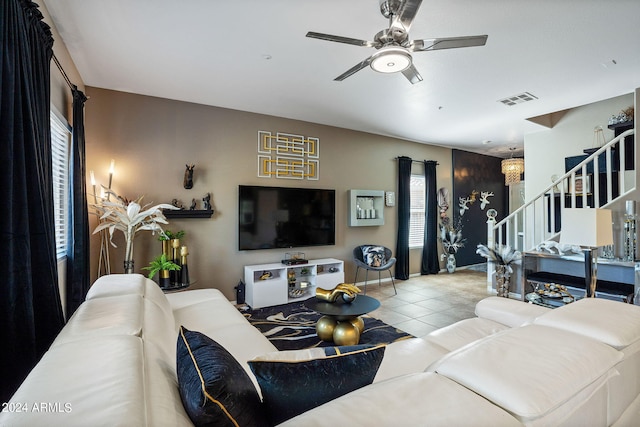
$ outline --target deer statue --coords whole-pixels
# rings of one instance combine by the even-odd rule
[[[186,169],[185,171],[183,184],[185,189],[189,189],[193,188],[193,171],[195,167],[195,164],[186,164]]]

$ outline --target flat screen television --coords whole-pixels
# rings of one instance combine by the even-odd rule
[[[335,245],[335,190],[321,189],[255,186],[239,185],[239,250],[252,250],[278,248],[289,248],[326,245]]]

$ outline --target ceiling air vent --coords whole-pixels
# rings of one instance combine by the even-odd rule
[[[539,98],[528,92],[524,92],[524,93],[516,95],[503,99],[499,100],[498,102],[502,103],[507,106],[513,106],[525,102],[532,101]]]

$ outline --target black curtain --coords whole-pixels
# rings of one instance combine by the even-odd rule
[[[424,240],[421,264],[421,275],[432,274],[437,274],[440,269],[438,258],[437,240],[438,234],[438,229],[437,225],[438,219],[438,213],[436,171],[437,161],[424,161],[425,189],[425,215]]]
[[[86,192],[85,147],[84,112],[84,104],[87,99],[84,93],[74,86],[72,90],[73,96],[73,129],[70,162],[70,171],[69,224],[67,240],[68,244],[67,259],[67,275],[66,279],[67,293],[67,319],[71,316],[83,301],[89,288],[90,281],[89,262],[89,234],[88,211]]]
[[[395,270],[395,278],[405,280],[409,279],[409,238],[410,216],[410,184],[412,159],[406,156],[398,157],[398,168],[399,172],[398,179],[398,195],[397,199],[398,207],[398,228],[397,237],[396,256],[397,260]]]
[[[43,22],[37,4],[27,0],[2,0],[0,4],[0,74],[1,78],[0,103],[0,130],[2,161],[0,188],[4,203],[1,215],[0,243],[0,269],[2,276],[0,283],[0,339],[4,346],[0,354],[0,400],[5,403],[47,349],[64,324],[58,286],[55,244],[50,131],[50,65],[53,41],[49,27]]]

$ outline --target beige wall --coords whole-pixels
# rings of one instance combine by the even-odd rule
[[[383,244],[395,250],[396,234],[396,208],[384,208],[385,225],[376,227],[347,227],[347,190],[352,189],[368,189],[397,191],[397,156],[405,155],[417,160],[438,160],[438,186],[451,187],[451,153],[449,149],[305,122],[89,87],[86,92],[91,98],[86,104],[87,170],[94,170],[97,182],[107,185],[110,160],[115,159],[116,170],[113,180],[113,190],[129,199],[144,195],[146,201],[156,204],[177,198],[189,207],[192,198],[200,199],[209,191],[215,214],[211,219],[172,219],[168,228],[173,231],[184,229],[187,234],[184,242],[189,248],[189,269],[194,288],[217,287],[229,298],[234,299],[234,287],[243,276],[243,265],[276,262],[284,258],[286,250],[237,251],[237,193],[239,184],[325,188],[336,189],[336,246],[300,248],[311,259],[334,257],[346,261],[346,280],[353,280],[354,269],[351,260],[352,247],[365,243]],[[320,138],[320,179],[316,181],[257,178],[257,130],[292,133]],[[144,231],[135,241],[135,268],[137,272],[160,252],[160,245],[150,233]],[[119,249],[112,252],[112,272],[122,272],[123,237],[119,234],[115,240]],[[184,190],[182,183],[186,163],[195,163],[194,189]],[[96,275],[99,241],[92,239],[92,278]],[[420,251],[411,251],[411,272],[418,272]]]

